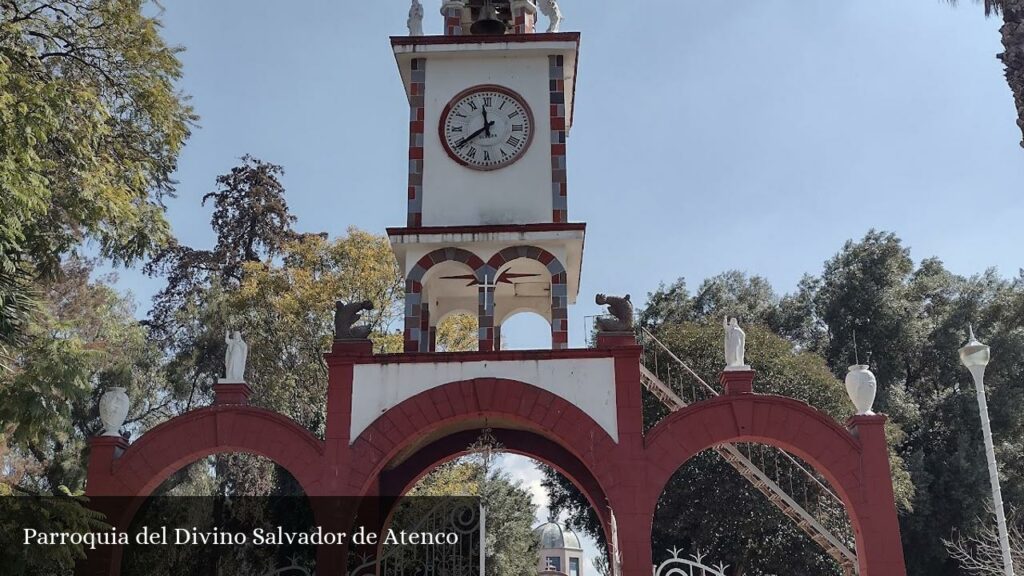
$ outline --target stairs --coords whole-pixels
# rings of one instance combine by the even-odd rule
[[[714,448],[725,460],[839,564],[847,576],[857,574],[859,570],[855,549],[854,535],[842,501],[815,472],[810,470],[785,451],[765,445],[727,443]],[[641,337],[645,347],[645,353],[653,360],[654,372],[641,362],[641,382],[660,402],[673,412],[693,403],[719,395],[717,391],[709,385],[647,330],[641,327]],[[678,382],[678,393],[655,373],[660,370],[673,383]],[[686,380],[691,383],[688,391],[686,385]],[[673,373],[682,377],[673,379]]]

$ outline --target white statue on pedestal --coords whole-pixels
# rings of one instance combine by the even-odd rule
[[[424,36],[422,23],[424,15],[423,7],[419,0],[412,0],[407,22],[409,36]]]
[[[248,352],[248,346],[242,338],[240,332],[236,331],[232,332],[226,332],[225,340],[227,347],[225,358],[225,366],[226,368],[225,377],[221,382],[226,382],[239,383],[244,382],[244,375]]]
[[[558,5],[557,0],[539,0],[539,9],[549,20],[549,25],[547,32],[551,33],[558,32],[563,18],[562,13]]]
[[[744,364],[745,348],[745,332],[739,327],[737,318],[728,319],[727,316],[723,321],[723,326],[725,329],[725,350],[726,366],[725,370],[750,370],[749,366]]]

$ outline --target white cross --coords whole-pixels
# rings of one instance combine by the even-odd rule
[[[485,274],[483,283],[480,285],[484,290],[484,306],[485,312],[489,309],[488,302],[488,289],[491,288],[496,289],[498,283],[491,283],[490,280],[489,275]]]

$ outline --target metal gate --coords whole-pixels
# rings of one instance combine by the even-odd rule
[[[680,556],[681,550],[677,548],[668,551],[673,556],[654,568],[654,576],[726,576],[725,571],[729,566],[721,563],[713,566],[705,565],[703,562],[706,555],[699,551],[686,558]]]

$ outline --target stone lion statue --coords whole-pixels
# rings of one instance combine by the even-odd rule
[[[361,319],[360,312],[374,309],[373,303],[367,300],[347,304],[341,301],[337,301],[334,319],[335,329],[334,340],[364,340],[369,336],[371,329],[370,325],[352,326]]]
[[[607,305],[609,314],[614,318],[596,318],[596,325],[599,332],[633,332],[634,328],[633,317],[633,306],[630,299],[630,295],[626,293],[625,297],[607,296],[603,294],[597,294],[595,301],[599,305]]]

